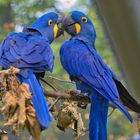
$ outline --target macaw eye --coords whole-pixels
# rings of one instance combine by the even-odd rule
[[[86,17],[82,17],[81,20],[83,23],[87,23],[87,18]]]
[[[48,25],[51,26],[53,22],[51,19],[48,21]]]

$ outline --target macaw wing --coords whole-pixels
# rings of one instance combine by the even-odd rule
[[[13,54],[9,52],[12,47],[13,50],[12,45],[13,47],[12,42],[13,44],[11,37],[12,39],[12,35],[13,36],[17,33],[12,33],[14,32],[10,33],[9,33],[1,44],[0,47],[0,56],[1,60],[3,57],[4,59],[10,61],[8,62],[12,62],[16,61],[16,58],[12,55]]]
[[[121,105],[119,95],[115,84],[112,78],[112,72],[106,66],[106,65],[101,58],[97,52],[92,47],[93,51],[92,53],[87,46],[88,45],[86,45],[82,43],[76,43],[72,44],[72,42],[70,42],[63,45],[70,45],[74,45],[73,46],[69,52],[67,49],[68,54],[66,53],[61,52],[61,55],[64,55],[62,60],[61,61],[64,67],[69,73],[72,76],[78,77],[80,80],[87,84],[108,100],[114,104],[117,107],[127,116],[130,121],[132,121],[132,119],[130,115],[125,108]],[[64,47],[68,49],[70,48],[68,47]],[[66,56],[68,55],[69,57]]]
[[[97,89],[102,89],[106,91],[106,94],[102,95],[103,96],[108,99],[111,100],[118,100],[119,98],[119,96],[115,85],[112,79],[112,75],[111,74],[104,66],[103,61],[99,61],[99,56],[95,50],[94,54],[90,52],[90,51],[85,44],[81,43],[73,44],[70,42],[63,45],[74,45],[69,52],[69,50],[67,50],[68,54],[61,51],[61,54],[63,54],[63,59],[61,59],[61,61],[64,67],[69,73],[71,75],[77,77],[89,85]],[[64,47],[68,49],[70,48],[68,47]],[[66,56],[68,55],[69,57]],[[69,60],[66,60],[67,59]]]
[[[103,61],[101,57],[98,55],[98,59],[100,62],[101,63],[103,64],[103,68],[104,66],[106,70],[110,73],[111,73],[113,81],[114,81],[116,87],[120,97],[120,99],[123,104],[124,105],[134,111],[138,113],[140,112],[140,105],[131,95],[121,82],[120,80],[115,74],[106,64],[102,62]],[[88,45],[88,48],[91,52],[94,56],[94,50],[90,47]]]
[[[13,33],[8,35],[5,39],[1,45],[0,52],[0,59],[1,57],[0,63],[4,68],[8,68],[10,64],[11,65],[20,68],[29,69],[33,71],[36,71],[37,69],[40,71],[44,71],[48,70],[52,71],[53,67],[53,60],[54,58],[52,50],[47,40],[41,36],[37,35],[31,35],[27,34],[20,32],[22,33]],[[8,64],[9,62],[9,65],[5,65]]]

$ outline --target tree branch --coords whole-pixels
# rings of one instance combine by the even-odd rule
[[[83,95],[78,92],[80,91],[70,89],[70,90],[65,91],[67,92],[57,91],[49,91],[43,88],[44,94],[46,96],[47,98],[47,96],[56,98],[59,97],[61,99],[69,99],[75,101],[81,101],[82,103],[82,101],[86,103],[90,103],[90,100],[88,96],[87,95]]]
[[[75,82],[70,81],[66,80],[62,80],[62,79],[51,76],[49,76],[47,77],[53,80],[57,80],[57,81],[66,83],[75,84]]]
[[[57,88],[48,81],[45,79],[40,77],[40,80],[49,86],[55,91],[57,91]]]
[[[58,91],[50,91],[43,88],[44,93],[45,97],[50,97],[62,99],[70,99],[70,100],[83,102],[88,104],[89,102],[90,104],[90,98],[88,96],[81,93],[77,90],[71,89],[67,90],[66,92]],[[109,107],[113,108],[113,110],[113,112],[115,108],[116,110],[116,107],[110,103],[109,106]],[[128,111],[134,112],[133,111],[126,107]]]

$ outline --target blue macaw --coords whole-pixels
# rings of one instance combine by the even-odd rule
[[[20,73],[17,76],[21,82],[23,82],[29,85],[30,92],[32,93],[32,102],[35,109],[37,118],[41,126],[41,129],[47,129],[52,119],[49,113],[49,110],[41,87],[39,81],[38,81],[40,76],[44,76],[45,71],[51,71],[52,73],[53,67],[54,56],[50,45],[53,40],[61,34],[61,31],[59,27],[59,23],[60,23],[62,18],[57,14],[54,12],[50,12],[45,14],[38,19],[30,25],[23,29],[23,31],[18,33],[14,32],[9,33],[1,44],[0,47],[0,64],[4,70],[12,66],[13,66],[20,69]]]
[[[88,93],[91,101],[90,113],[89,120],[90,120],[89,125],[89,140],[107,140],[107,127],[106,129],[107,121],[108,107],[110,102],[122,112],[128,118],[130,122],[132,122],[132,118],[129,113],[126,109],[122,104],[122,102],[128,107],[136,112],[140,113],[140,105],[130,95],[117,77],[108,66],[107,66],[98,53],[95,48],[95,44],[96,34],[94,26],[88,16],[83,13],[79,11],[72,11],[63,21],[63,26],[66,32],[71,35],[71,38],[63,43],[60,49],[60,58],[63,68],[67,71],[70,76],[70,79],[75,81],[77,89],[81,91],[81,93]]]

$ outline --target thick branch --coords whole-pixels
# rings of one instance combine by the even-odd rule
[[[90,103],[90,99],[87,95],[81,94],[80,94],[78,90],[74,90],[70,89],[65,92],[59,91],[49,91],[45,89],[43,89],[45,97],[46,96],[47,97],[51,97],[58,98],[59,97],[61,99],[69,99],[74,101],[78,101],[88,103]],[[110,107],[115,109],[116,107],[110,103],[109,106]],[[133,111],[126,107],[128,111],[132,111],[133,113]]]
[[[86,103],[90,103],[90,100],[88,96],[87,95],[83,95],[81,94],[76,90],[69,90],[65,92],[67,93],[60,91],[49,91],[45,89],[43,89],[44,93],[45,96],[54,97],[55,98],[59,97],[61,99],[69,99],[75,101],[82,101]]]
[[[42,78],[41,77],[41,81],[42,81],[51,87],[54,91],[49,91],[45,89],[43,89],[44,91],[44,95],[49,97],[53,97],[59,99],[69,99],[74,101],[78,101],[88,103],[90,103],[90,100],[88,96],[83,94],[80,94],[78,90],[74,90],[70,89],[65,92],[59,91],[51,84],[46,79]],[[18,68],[10,67],[9,69],[0,71],[0,75],[5,74],[15,74],[19,72],[20,70]],[[113,108],[117,108],[112,105],[112,104],[108,105]]]

